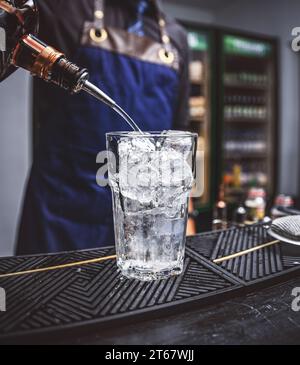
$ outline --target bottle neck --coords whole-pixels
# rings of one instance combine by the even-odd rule
[[[30,34],[21,38],[15,49],[13,53],[11,63],[16,66],[27,70],[34,75],[47,81],[50,81],[51,77],[51,71],[54,63],[59,60],[59,58],[63,57],[63,54],[54,50],[53,48],[48,46]]]
[[[33,75],[38,77],[48,82],[53,83],[71,92],[76,92],[80,91],[84,83],[88,78],[88,73],[86,69],[82,69],[70,62],[65,58],[64,54],[47,45],[32,35],[23,36],[14,50],[12,58],[12,62],[16,67],[20,67],[29,71]]]

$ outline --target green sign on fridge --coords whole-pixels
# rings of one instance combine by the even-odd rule
[[[206,51],[208,48],[208,43],[207,38],[204,34],[197,32],[193,31],[189,31],[188,34],[188,41],[189,45],[192,50],[201,51]]]
[[[239,37],[231,36],[224,36],[224,49],[226,54],[242,55],[256,57],[266,57],[270,53],[271,49],[271,45],[267,43]]]

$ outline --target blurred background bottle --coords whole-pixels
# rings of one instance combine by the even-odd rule
[[[262,188],[258,188],[254,187],[249,190],[247,200],[245,201],[245,205],[247,212],[247,217],[249,221],[254,223],[257,222],[261,220],[265,217],[266,203],[266,193],[264,189]]]
[[[271,210],[271,216],[272,220],[282,217],[286,215],[280,208],[291,208],[294,206],[294,202],[291,196],[286,195],[282,194],[279,194],[275,199],[274,204]]]
[[[245,208],[241,203],[236,210],[234,214],[234,224],[239,227],[241,227],[245,226],[246,219],[247,217],[247,213]]]
[[[225,193],[224,191],[224,187],[223,183],[220,187],[219,192],[219,198],[214,208],[213,216],[212,229],[215,230],[225,229],[228,227],[227,218],[227,205],[224,198]]]

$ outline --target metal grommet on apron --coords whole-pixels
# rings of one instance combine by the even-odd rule
[[[159,56],[162,61],[163,62],[167,64],[172,64],[174,61],[175,56],[174,56],[173,52],[167,50],[163,48],[159,50]]]
[[[108,35],[105,29],[98,29],[92,28],[90,31],[90,36],[93,41],[97,43],[100,43],[106,40]]]
[[[38,161],[34,163],[26,194],[18,242],[18,254],[28,254],[42,252],[52,252],[101,247],[114,244],[114,230],[112,214],[112,196],[109,186],[97,186],[96,177],[103,166],[96,163],[99,152],[106,150],[105,133],[113,131],[125,131],[129,128],[119,116],[105,105],[85,93],[80,93],[70,97],[67,93],[49,89],[46,94],[51,103],[44,103],[38,115],[42,121],[38,136],[40,145]],[[166,28],[166,22],[158,2],[154,2],[161,36],[158,42],[146,36],[141,36],[116,27],[111,27],[105,24],[104,0],[95,0],[94,19],[84,22],[81,40],[73,59],[75,63],[87,68],[90,73],[90,81],[99,87],[129,113],[144,131],[156,131],[172,129],[179,95],[179,55],[177,50],[172,44]]]

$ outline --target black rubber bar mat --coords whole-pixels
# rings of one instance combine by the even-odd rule
[[[280,243],[253,252],[218,264],[218,266],[242,282],[244,286],[256,284],[282,276],[291,272],[300,270],[300,247]],[[244,227],[239,229],[232,229],[216,232],[212,232],[187,239],[187,245],[193,250],[210,261],[225,256],[229,255],[275,240],[269,236],[263,226],[258,224]]]
[[[290,256],[282,253],[281,243],[217,265],[212,263],[212,259],[236,252],[271,240],[262,226],[252,226],[244,228],[208,233],[188,238],[184,271],[182,275],[165,280],[147,283],[122,278],[116,267],[115,259],[84,266],[0,279],[0,287],[5,288],[7,301],[6,312],[0,312],[0,342],[44,335],[55,335],[59,331],[76,330],[80,331],[96,326],[107,326],[116,321],[120,323],[182,310],[189,305],[205,305],[256,289],[262,284],[267,285],[284,280],[285,276],[300,275],[300,258],[294,255]],[[99,249],[51,255],[4,258],[0,259],[0,273],[7,273],[45,267],[86,260],[114,254],[114,248]]]

